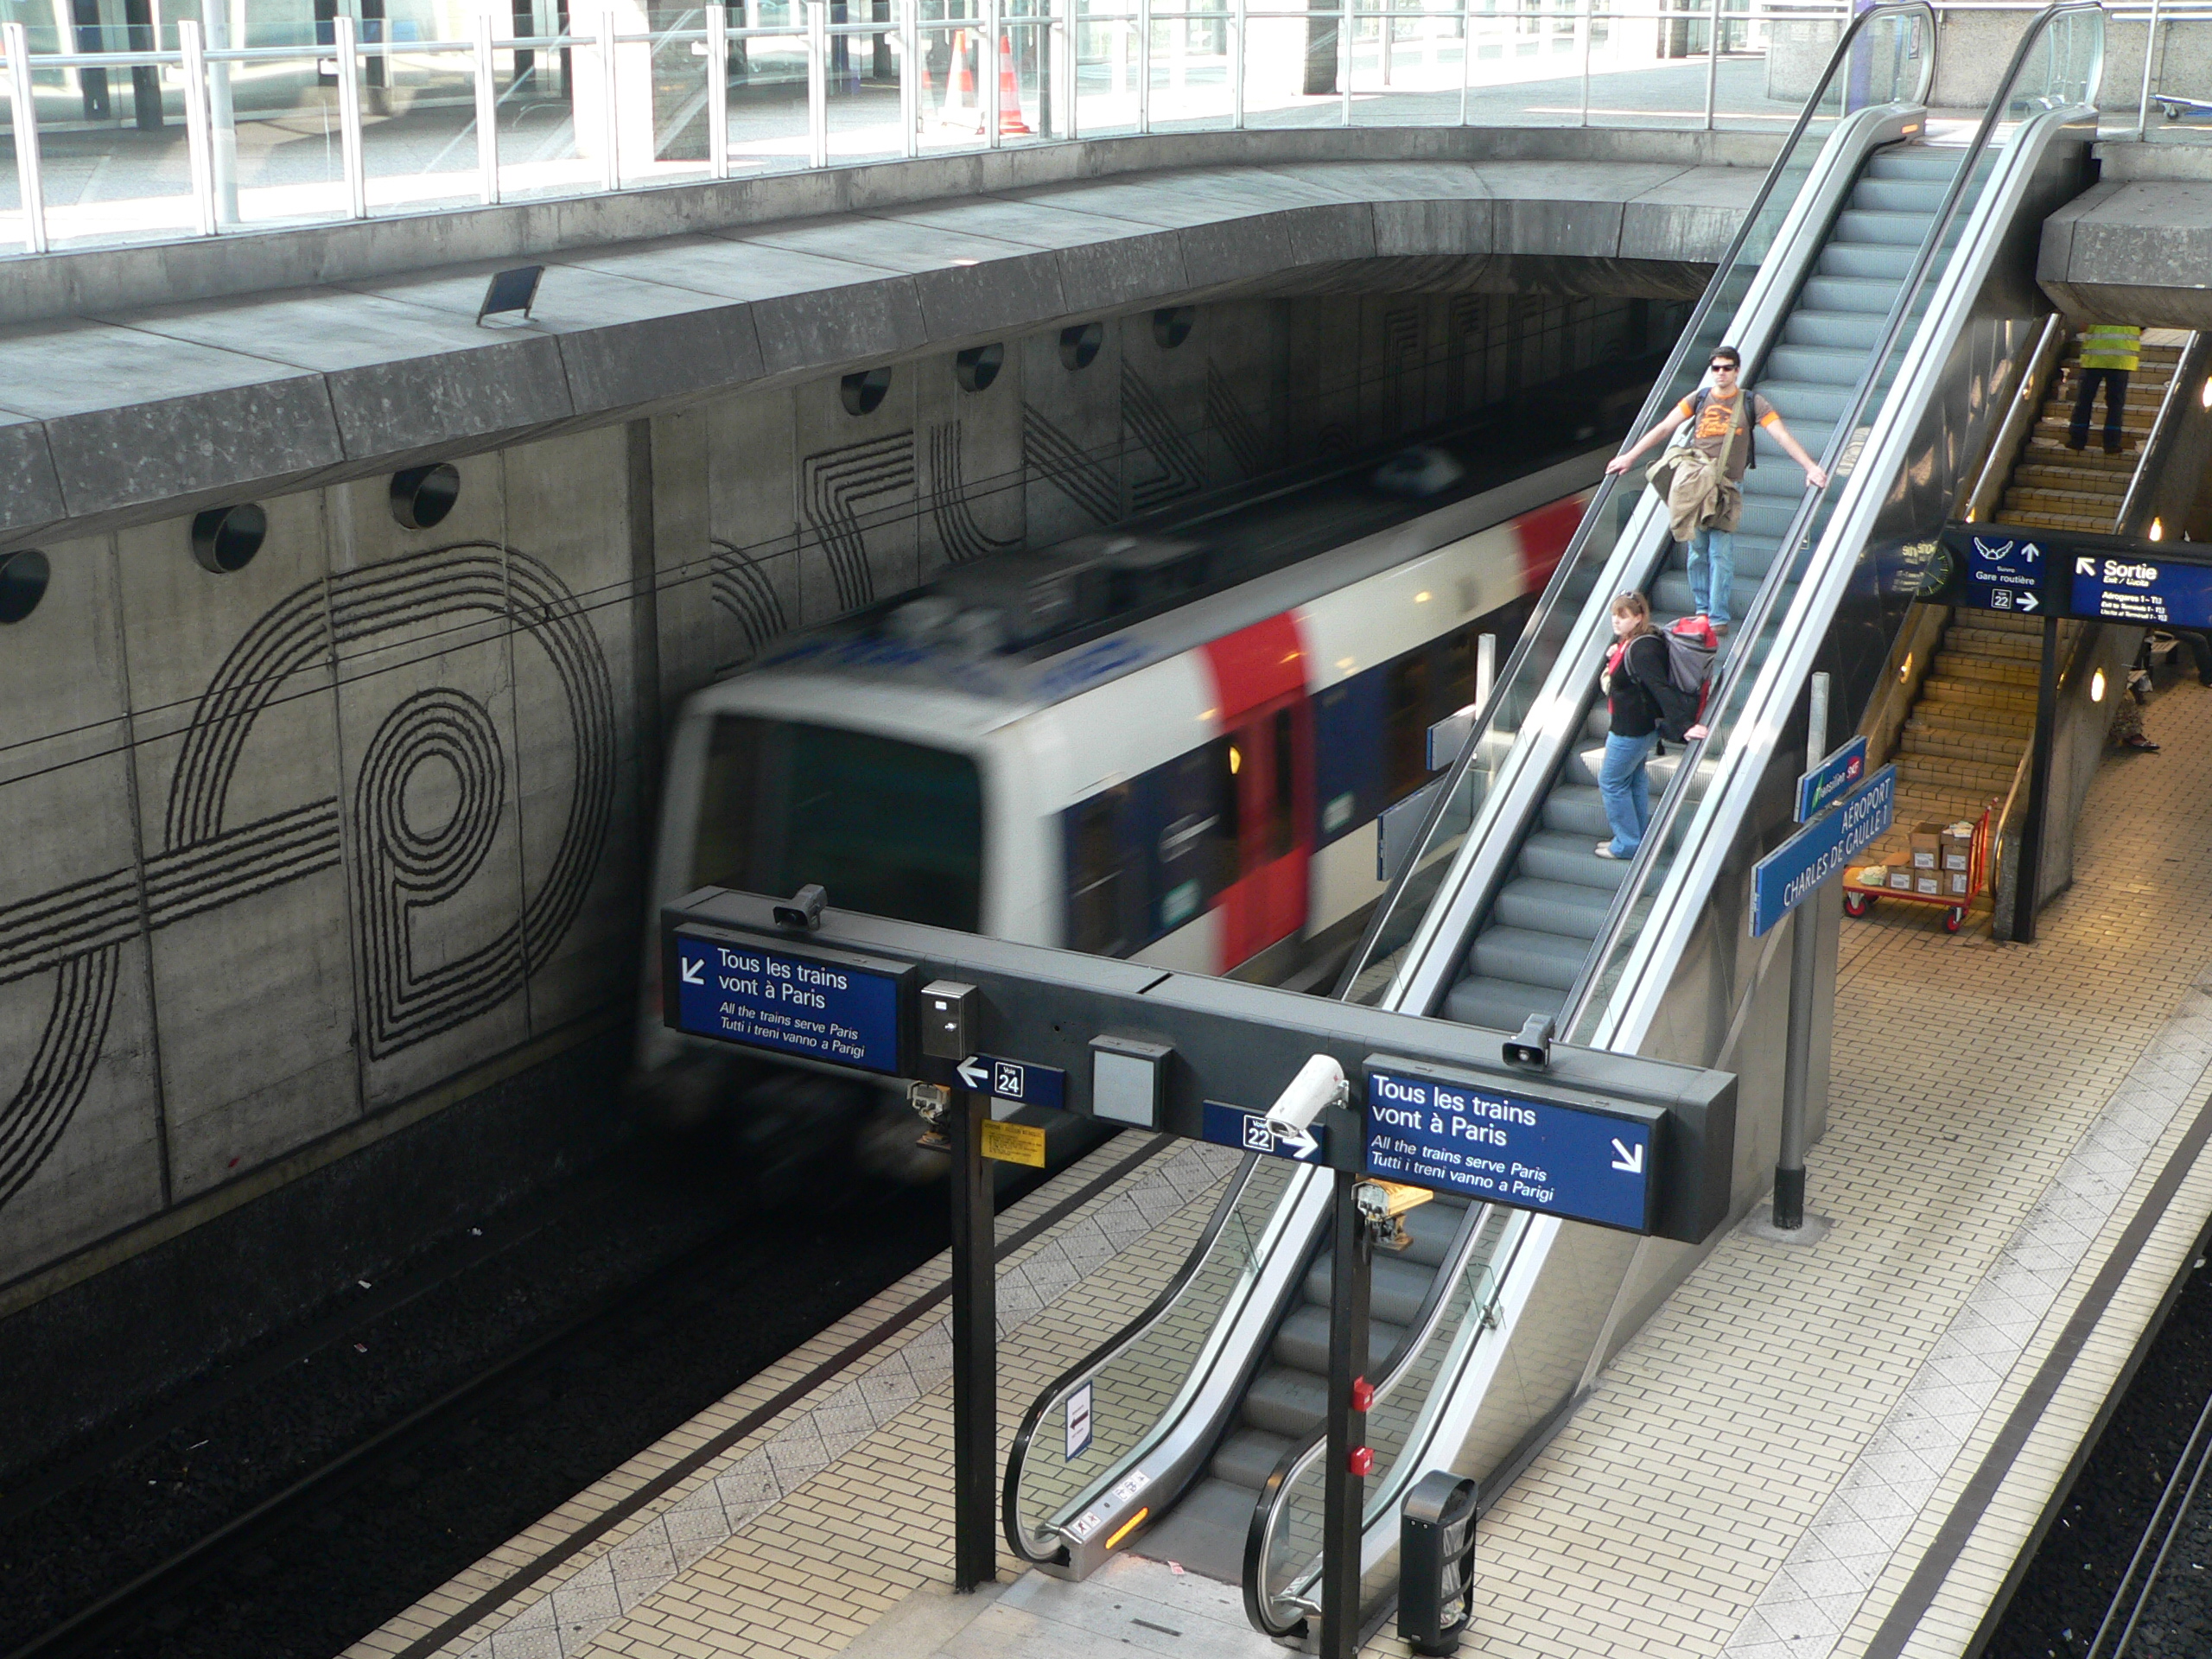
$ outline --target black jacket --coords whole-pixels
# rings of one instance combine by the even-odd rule
[[[1612,677],[1607,696],[1611,731],[1622,736],[1642,737],[1656,730],[1659,704],[1647,686],[1666,682],[1669,675],[1667,646],[1656,632],[1638,637],[1630,643]]]

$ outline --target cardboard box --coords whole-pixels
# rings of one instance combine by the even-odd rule
[[[1942,873],[1943,894],[1961,899],[1971,895],[1971,877],[1968,872],[1947,870]]]
[[[1911,867],[1916,869],[1932,871],[1939,868],[1942,846],[1942,828],[1934,822],[1919,824],[1909,836]]]
[[[1945,829],[1941,838],[1941,868],[1947,872],[1967,872],[1971,868],[1973,844],[1972,826],[1967,826],[1963,834],[1959,833],[1959,825]]]
[[[1931,897],[1942,896],[1943,875],[1933,870],[1916,869],[1913,873],[1914,890],[1920,894]]]
[[[1892,890],[1912,892],[1914,873],[1909,866],[1892,866],[1888,870],[1888,887]]]

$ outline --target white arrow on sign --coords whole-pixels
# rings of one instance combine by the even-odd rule
[[[2022,592],[2018,596],[2017,601],[2017,608],[2023,611],[2032,612],[2037,608],[2039,601],[2032,592]]]
[[[704,959],[691,961],[679,957],[680,980],[683,983],[703,986],[705,982],[702,971],[705,965]]]
[[[2092,575],[2096,575],[2096,562],[2093,557],[2077,556],[2075,563],[2075,574]]]
[[[1632,1149],[1626,1146],[1618,1138],[1613,1138],[1611,1142],[1617,1154],[1610,1167],[1616,1170],[1634,1174],[1641,1174],[1643,1170],[1644,1146],[1639,1145]]]
[[[1294,1156],[1302,1159],[1313,1157],[1318,1149],[1319,1142],[1308,1128],[1300,1128],[1287,1133],[1278,1132],[1277,1138],[1281,1144],[1293,1148]]]
[[[964,1086],[971,1091],[988,1092],[988,1073],[979,1057],[971,1056],[961,1061],[956,1067],[956,1074]]]

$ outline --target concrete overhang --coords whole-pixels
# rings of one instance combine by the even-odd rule
[[[21,544],[64,524],[73,535],[656,412],[727,391],[810,378],[1110,314],[1230,295],[1455,289],[1694,296],[1739,224],[1775,146],[1770,135],[1356,130],[1115,140],[240,238],[6,262],[14,322],[0,329],[0,545]],[[489,272],[522,262],[548,266],[531,320],[480,327],[474,321]]]
[[[2102,181],[2046,219],[2038,255],[2037,281],[2059,308],[2078,322],[2107,321],[2191,329],[2212,328],[2212,145],[2109,143],[2100,148]]]

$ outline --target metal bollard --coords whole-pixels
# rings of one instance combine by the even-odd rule
[[[1446,1471],[1433,1471],[1422,1477],[1408,1495],[1402,1505],[1398,1633],[1419,1655],[1442,1656],[1454,1654],[1471,1620],[1478,1485],[1474,1479],[1458,1477]]]

